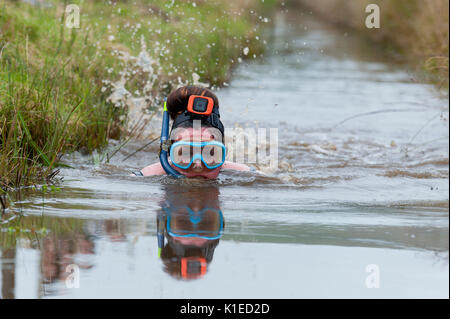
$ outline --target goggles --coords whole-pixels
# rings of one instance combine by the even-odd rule
[[[223,215],[220,210],[206,207],[199,211],[194,211],[187,206],[183,206],[174,211],[172,210],[169,212],[167,208],[165,209],[167,213],[167,220],[166,229],[168,234],[173,237],[192,238],[201,238],[211,240],[219,239],[222,235],[223,231]]]
[[[226,155],[226,149],[225,145],[217,141],[203,142],[197,142],[179,141],[172,144],[170,148],[170,157],[172,164],[182,169],[188,169],[196,159],[200,159],[208,169],[214,169],[223,165]]]

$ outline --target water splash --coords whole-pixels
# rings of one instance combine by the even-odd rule
[[[161,59],[165,57],[160,55],[162,49],[165,53],[167,50],[160,42],[156,41],[152,44],[152,50],[148,50],[146,41],[143,35],[141,37],[141,48],[139,53],[136,57],[126,51],[118,50],[114,51],[115,54],[125,67],[119,73],[121,77],[119,81],[114,81],[104,80],[105,88],[111,90],[111,93],[106,100],[117,107],[126,108],[127,112],[127,122],[126,129],[136,137],[141,137],[146,138],[153,135],[159,131],[159,120],[158,125],[154,125],[152,120],[162,104],[167,91],[173,89],[183,86],[188,85],[190,81],[182,78],[182,76],[175,76],[171,71],[167,74],[163,71]],[[191,74],[192,80],[191,85],[205,87],[209,87],[209,84],[200,81],[200,75],[194,72]],[[153,51],[153,57],[150,52]]]

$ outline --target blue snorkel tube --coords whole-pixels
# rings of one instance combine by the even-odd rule
[[[164,105],[162,125],[160,141],[160,152],[159,156],[161,165],[166,173],[174,177],[178,178],[185,177],[178,172],[169,164],[168,159],[168,152],[170,148],[169,142],[169,115],[166,104],[166,99]]]
[[[158,213],[157,218],[157,232],[158,250],[158,256],[160,259],[162,249],[164,248],[164,219],[162,215],[162,213]]]

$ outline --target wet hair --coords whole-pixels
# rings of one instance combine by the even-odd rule
[[[208,97],[212,98],[214,102],[215,107],[219,108],[219,102],[217,96],[210,90],[202,87],[192,86],[185,86],[177,89],[170,94],[167,99],[167,108],[171,119],[173,120],[180,114],[186,110],[189,98],[192,95],[196,95]]]

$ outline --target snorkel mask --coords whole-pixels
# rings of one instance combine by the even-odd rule
[[[214,141],[210,142],[189,142],[181,141],[177,142],[172,145],[169,136],[169,114],[167,108],[165,99],[160,144],[160,162],[166,173],[177,178],[185,177],[176,170],[169,164],[168,155],[170,152],[172,164],[182,169],[188,169],[196,159],[200,159],[208,169],[213,169],[219,167],[224,163],[226,155],[226,149],[223,143]],[[209,97],[194,95],[190,95],[186,111],[176,117],[172,126],[171,132],[183,123],[188,121],[193,123],[194,120],[199,120],[202,126],[216,128],[222,133],[222,142],[224,138],[224,127],[220,119],[218,108],[214,106],[214,100]]]
[[[223,231],[223,215],[221,211],[217,209],[206,207],[199,211],[195,211],[187,206],[178,208],[175,212],[165,209],[167,214],[166,229],[168,234],[173,237],[184,238],[200,238],[210,240],[215,240],[221,238]],[[172,216],[182,220],[185,225],[190,225],[185,229],[173,229],[172,224]],[[219,221],[219,225],[218,229],[208,229],[207,225],[208,219],[215,218],[217,214]]]
[[[205,142],[195,142],[179,141],[172,144],[170,150],[170,159],[174,165],[182,169],[188,169],[196,159],[200,159],[208,169],[214,169],[221,166],[224,163],[226,155],[226,149],[224,144],[215,141]]]

